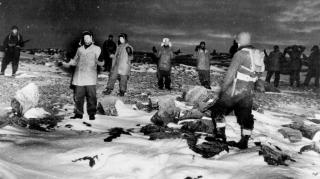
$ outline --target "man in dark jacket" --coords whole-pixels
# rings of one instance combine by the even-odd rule
[[[266,63],[268,67],[267,71],[268,70],[266,78],[266,82],[270,83],[271,78],[274,73],[275,75],[274,86],[277,87],[279,86],[280,74],[280,63],[284,57],[283,56],[279,49],[279,46],[275,45],[277,46],[274,46],[274,50],[266,57]]]
[[[316,45],[312,47],[311,51],[312,51],[309,57],[308,58],[309,63],[309,67],[307,75],[305,79],[304,84],[306,86],[308,86],[310,81],[312,77],[315,77],[315,85],[318,89],[319,88],[319,84],[320,70],[320,53],[319,46]]]
[[[1,71],[0,75],[4,75],[7,66],[11,61],[12,65],[12,76],[14,77],[18,69],[20,54],[20,48],[24,46],[23,41],[22,35],[19,32],[19,30],[17,26],[14,26],[10,29],[12,30],[9,35],[5,38],[3,45],[3,46],[5,50],[5,55],[2,61],[1,70]]]
[[[300,73],[302,65],[302,61],[301,56],[306,47],[303,46],[295,45],[293,46],[292,46],[285,48],[284,52],[284,56],[288,53],[290,57],[290,85],[293,86],[294,84],[295,81],[298,88],[300,85]]]
[[[105,41],[103,45],[103,55],[105,62],[104,67],[104,71],[106,71],[110,72],[112,65],[112,60],[111,55],[114,55],[116,51],[117,47],[115,42],[113,40],[113,35],[109,35],[108,40]]]
[[[223,84],[222,85],[220,94],[218,99],[216,103],[210,108],[213,122],[215,125],[214,135],[219,136],[225,140],[226,140],[225,131],[224,117],[223,116],[228,114],[232,111],[234,111],[237,121],[240,126],[241,130],[241,138],[239,142],[229,142],[230,145],[243,149],[247,148],[249,139],[251,134],[254,127],[254,121],[252,113],[253,97],[253,92],[254,84],[257,79],[257,70],[264,69],[263,62],[264,55],[260,55],[259,51],[250,46],[251,41],[250,34],[245,32],[241,32],[238,37],[238,41],[240,46],[238,52],[234,56],[232,60],[231,64],[228,70]],[[256,52],[259,52],[259,58],[256,58]]]

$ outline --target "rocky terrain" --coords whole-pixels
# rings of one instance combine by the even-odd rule
[[[39,87],[39,102],[38,106],[51,114],[45,118],[37,119],[29,119],[18,117],[0,118],[9,125],[0,129],[4,154],[0,156],[0,160],[8,162],[7,156],[18,155],[15,160],[20,165],[31,169],[20,168],[18,172],[12,170],[15,164],[10,161],[4,176],[14,175],[19,178],[22,174],[26,174],[27,178],[55,176],[61,178],[71,176],[79,178],[94,177],[103,178],[107,176],[119,178],[149,178],[153,176],[157,178],[210,178],[214,177],[231,178],[240,174],[245,178],[268,178],[272,176],[298,178],[305,175],[310,178],[317,177],[320,171],[316,169],[320,165],[320,161],[311,158],[320,152],[318,144],[310,142],[316,132],[320,130],[318,125],[320,110],[319,106],[320,102],[319,91],[313,88],[294,88],[288,87],[288,76],[281,76],[280,92],[255,92],[254,104],[255,129],[250,144],[250,149],[243,151],[239,151],[227,145],[223,141],[212,139],[211,134],[212,129],[211,122],[205,113],[200,113],[202,105],[194,102],[203,98],[201,88],[195,88],[194,92],[183,95],[186,90],[200,84],[194,67],[183,65],[175,65],[172,71],[173,87],[171,91],[157,89],[156,66],[152,64],[133,63],[127,94],[123,97],[117,96],[118,90],[117,83],[111,96],[103,96],[102,92],[108,80],[108,73],[102,72],[99,76],[97,92],[99,101],[104,109],[109,102],[115,111],[105,110],[103,115],[99,113],[95,121],[90,121],[86,119],[80,120],[69,120],[73,112],[73,94],[69,87],[70,83],[70,75],[68,71],[57,66],[58,56],[41,54],[36,58],[22,59],[19,72],[15,78],[11,78],[10,65],[5,76],[0,76],[0,112],[9,110],[11,101],[17,91],[28,84],[33,83]],[[227,68],[211,66],[211,90],[205,94],[214,99],[219,91]],[[238,140],[240,130],[232,113],[227,119],[227,132],[228,140]],[[33,164],[37,155],[45,155],[51,162],[42,159]],[[66,169],[63,166],[74,166],[67,173],[55,172]],[[246,163],[242,161],[249,156],[253,158]],[[126,175],[113,172],[126,170]],[[25,149],[25,154],[20,156],[21,148]],[[192,165],[186,166],[185,160],[189,160]],[[260,167],[269,167],[266,171],[261,171]],[[127,165],[120,168],[127,160],[131,160]],[[287,166],[287,168],[275,167],[278,165]],[[230,165],[239,170],[230,170]],[[39,167],[45,169],[38,174]],[[163,101],[153,103],[153,99]],[[296,170],[302,166],[306,170]],[[158,166],[157,170],[148,167]],[[175,174],[169,172],[173,167]],[[251,174],[245,172],[249,167]],[[118,164],[111,166],[109,162]],[[137,167],[140,172],[134,172]],[[98,169],[100,174],[95,173]],[[167,112],[172,111],[172,115]]]

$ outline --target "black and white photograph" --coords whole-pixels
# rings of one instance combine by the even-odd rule
[[[0,0],[0,179],[7,179],[302,179],[320,179],[320,0]]]

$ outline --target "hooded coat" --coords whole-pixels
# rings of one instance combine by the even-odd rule
[[[270,53],[268,57],[267,56],[266,64],[268,64],[268,71],[280,71],[280,62],[282,61],[283,55],[280,51],[274,51],[270,52]]]
[[[129,43],[123,43],[125,44],[120,44],[117,48],[114,58],[116,58],[111,62],[113,62],[112,67],[112,72],[121,75],[128,75],[130,74],[131,66],[131,62],[133,59],[133,55],[129,55],[127,51],[129,47],[129,49],[131,49],[132,54],[133,52],[133,47],[128,44]]]

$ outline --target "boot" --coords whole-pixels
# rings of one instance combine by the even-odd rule
[[[248,147],[248,143],[250,136],[251,135],[245,135],[243,136],[242,136],[240,140],[235,147],[239,148],[240,149],[247,149]]]
[[[125,94],[125,92],[124,91],[120,91],[119,94],[119,96],[124,96]]]
[[[95,115],[90,115],[89,118],[89,120],[95,120]]]
[[[0,75],[5,75],[4,72],[1,72]]]
[[[112,90],[107,88],[102,92],[104,95],[110,95],[112,92]]]
[[[76,114],[72,117],[69,118],[72,119],[82,119],[83,117],[84,116],[80,114]]]
[[[225,131],[225,127],[220,127],[222,128],[218,128],[217,131],[217,138],[219,138],[223,140],[225,143],[226,141],[226,136]]]

